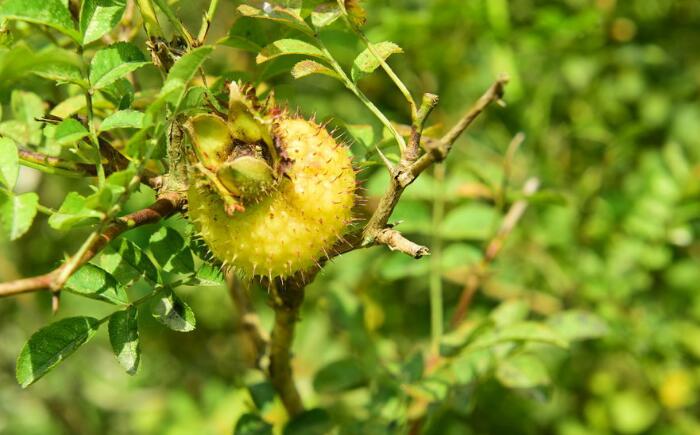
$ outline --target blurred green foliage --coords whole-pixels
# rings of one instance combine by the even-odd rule
[[[340,433],[407,433],[412,427],[431,434],[700,434],[700,152],[700,3],[694,0],[372,0],[367,2],[369,40],[396,42],[405,52],[388,60],[410,89],[436,93],[442,98],[430,122],[449,127],[502,71],[510,75],[505,109],[493,107],[457,144],[447,163],[445,181],[426,173],[408,189],[392,219],[414,240],[443,248],[433,257],[416,261],[378,247],[337,258],[309,288],[294,349],[296,378],[307,406],[326,409],[304,416],[321,431],[332,425]],[[128,377],[114,360],[105,330],[52,374],[24,391],[14,381],[15,360],[28,336],[51,320],[48,294],[0,300],[0,432],[10,434],[222,434],[245,428],[267,434],[267,422],[281,422],[284,413],[260,375],[250,371],[252,351],[224,286],[177,290],[197,315],[197,330],[186,334],[167,331],[146,315],[141,318],[142,367],[136,377]],[[325,76],[292,80],[287,59],[255,66],[255,54],[220,45],[207,65],[207,74],[267,82],[279,101],[345,129],[347,125],[372,125],[374,138],[382,135],[380,124],[343,86]],[[40,115],[69,96],[68,88],[26,73],[24,65],[48,44],[47,34],[24,24],[13,25],[0,52],[0,97],[5,135],[38,145],[37,131],[12,125],[12,120]],[[455,309],[471,267],[480,261],[504,214],[530,176],[540,178],[542,186],[491,267],[469,309],[466,323],[444,338],[441,352],[452,359],[447,368],[436,369],[428,355],[430,336],[429,282],[440,277],[447,320]],[[67,253],[75,252],[85,232],[56,233],[42,215],[23,239],[3,243],[0,253],[0,281],[50,271]],[[16,191],[37,191],[45,205],[57,208],[69,190],[90,194],[83,182],[22,170]],[[410,123],[405,101],[382,73],[363,77],[360,87],[392,120]],[[342,63],[348,66],[363,47],[347,32],[333,25],[321,36]],[[109,314],[102,304],[68,294],[63,297],[60,316]],[[222,0],[211,39],[224,38],[234,24],[236,2]],[[174,2],[186,25],[195,30],[207,2]],[[369,165],[364,173],[368,195],[380,195],[387,181],[383,168]],[[259,44],[272,42],[284,31],[274,24],[256,27]],[[160,79],[153,68],[136,73],[144,89],[159,87]],[[143,187],[126,205],[131,211],[149,203],[154,194]],[[265,325],[272,320],[263,289],[253,289]],[[127,235],[135,243],[147,241],[158,228],[145,226]],[[516,132],[525,132],[525,143],[507,160],[508,144]],[[540,338],[524,344],[498,341],[502,336],[527,333]],[[434,201],[445,201],[446,213],[441,223],[433,220]],[[371,155],[358,139],[352,147],[359,163]],[[179,217],[167,225],[182,231],[186,224]],[[573,341],[567,350],[557,342],[562,336]]]

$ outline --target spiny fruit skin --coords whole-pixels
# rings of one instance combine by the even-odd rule
[[[244,211],[227,215],[222,198],[203,182],[190,184],[188,195],[190,216],[215,257],[248,276],[285,277],[313,266],[342,236],[352,219],[356,180],[348,148],[338,144],[325,128],[313,122],[284,115],[277,119],[273,131],[276,141],[292,162],[273,190],[257,201],[246,204]]]

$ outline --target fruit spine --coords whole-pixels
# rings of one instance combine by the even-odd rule
[[[261,106],[250,90],[233,83],[230,87],[228,118],[213,114],[196,115],[186,123],[194,153],[190,171],[190,184],[188,195],[190,217],[215,257],[247,276],[285,277],[314,266],[343,235],[351,221],[356,187],[355,173],[347,147],[339,144],[325,128],[312,121],[292,116],[271,104]]]

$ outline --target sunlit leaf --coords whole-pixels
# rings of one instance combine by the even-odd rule
[[[45,327],[33,334],[23,348],[17,360],[16,377],[20,385],[25,388],[36,381],[64,360],[90,339],[99,328],[99,321],[91,317],[72,317],[60,320]]]
[[[609,332],[607,325],[599,316],[585,311],[577,310],[570,310],[558,313],[548,319],[548,324],[560,334],[567,339],[572,341],[577,340],[583,340],[597,338],[604,336]]]
[[[336,2],[329,2],[327,3],[323,3],[317,6],[311,13],[311,18],[313,25],[317,28],[325,27],[335,22],[338,18],[342,16],[342,12]]]
[[[356,58],[353,63],[351,74],[354,81],[358,80],[374,71],[381,65],[381,61],[384,61],[393,54],[403,53],[403,50],[397,45],[392,42],[381,42],[372,44],[371,45],[374,51],[379,57],[372,53],[369,48],[362,51]]]
[[[144,276],[151,281],[155,283],[161,281],[158,271],[156,267],[146,253],[139,246],[127,239],[123,238],[118,242],[118,248],[115,248],[113,244],[108,245],[99,257],[101,267],[113,275],[121,283],[129,283],[138,278]]]
[[[97,52],[91,62],[89,77],[91,85],[94,89],[100,89],[112,83],[125,76],[129,73],[149,64],[149,62],[143,53],[135,45],[125,42],[119,42],[101,49]]]
[[[340,78],[336,72],[325,66],[317,62],[310,60],[305,60],[299,62],[295,64],[291,71],[292,76],[296,79],[308,76],[314,74],[321,74],[329,76],[339,80]]]
[[[121,110],[110,115],[101,122],[100,131],[106,131],[119,128],[128,128],[139,129],[143,127],[144,113],[133,110]]]
[[[178,96],[184,93],[185,86],[192,78],[213,50],[212,46],[202,46],[191,51],[179,59],[170,70],[166,79],[160,91],[160,97],[165,97],[176,91]]]
[[[81,36],[76,29],[71,15],[64,2],[60,0],[5,0],[0,6],[0,19],[4,18],[14,20],[24,21],[51,27],[61,32],[70,37],[77,42],[81,42]]]
[[[2,231],[0,238],[15,240],[19,238],[28,231],[37,213],[38,197],[36,193],[32,192],[16,195],[0,190],[0,228]]]
[[[8,138],[0,137],[0,184],[3,185],[10,190],[14,189],[19,171],[19,160],[18,151],[14,141]]]
[[[51,215],[48,222],[51,227],[57,230],[64,231],[79,225],[87,225],[95,223],[101,219],[103,214],[86,206],[87,199],[76,192],[69,192],[64,201],[57,212]]]
[[[137,307],[131,306],[125,310],[116,312],[110,316],[108,326],[109,335],[111,346],[116,357],[119,362],[128,374],[134,375],[138,368],[140,360],[140,347],[138,326],[137,319],[138,314]]]
[[[314,31],[307,25],[299,14],[293,10],[276,5],[272,5],[266,2],[266,6],[264,9],[260,9],[247,5],[240,5],[237,10],[242,15],[246,17],[256,18],[269,20],[281,23],[307,34],[307,35],[312,36]]]
[[[545,324],[528,321],[523,322],[516,322],[505,327],[481,336],[464,349],[469,352],[482,349],[487,349],[496,345],[509,342],[535,342],[547,344],[563,348],[568,348],[568,341],[558,334],[552,329]]]
[[[82,34],[82,43],[87,44],[100,38],[118,24],[126,8],[126,0],[84,0],[80,12],[80,30]]]
[[[499,362],[496,372],[496,378],[505,386],[509,388],[533,388],[539,386],[548,385],[550,382],[550,378],[546,368],[542,362],[533,355],[525,354],[517,354]]]
[[[87,263],[82,266],[74,273],[69,278],[64,287],[67,290],[73,293],[92,298],[119,305],[128,303],[128,298],[124,289],[116,280],[114,277],[103,269],[91,263]]]
[[[325,59],[325,56],[321,50],[312,44],[296,39],[282,39],[274,42],[263,48],[256,58],[258,64],[266,62],[280,56],[289,55],[304,55],[318,58]]]
[[[193,312],[188,305],[181,300],[169,288],[162,291],[153,308],[152,313],[155,319],[172,330],[180,332],[188,332],[194,330],[196,326],[196,320]]]
[[[81,140],[89,135],[88,130],[77,120],[70,118],[63,121],[55,127],[53,138],[56,144],[60,146],[72,145]]]

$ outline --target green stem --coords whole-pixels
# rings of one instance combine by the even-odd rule
[[[433,241],[431,249],[430,297],[431,319],[431,329],[432,349],[437,352],[443,331],[443,312],[442,279],[441,261],[442,251],[442,241],[440,233],[440,226],[443,220],[445,204],[444,201],[444,185],[445,169],[444,164],[437,164],[434,169],[435,183],[435,196],[433,204]]]
[[[46,215],[50,216],[56,213],[56,211],[48,207],[44,206],[40,204],[37,204],[37,210],[42,213]]]
[[[98,187],[103,187],[106,179],[105,174],[105,170],[102,162],[102,158],[94,122],[94,116],[92,96],[92,90],[87,90],[85,94],[86,98],[86,107],[90,140],[95,150],[96,156],[95,163],[98,180]]]
[[[204,42],[211,26],[212,21],[216,12],[218,6],[219,0],[211,0],[209,8],[206,14],[203,18],[201,27],[198,36],[198,40],[201,45]]]
[[[20,164],[24,166],[32,168],[48,174],[68,177],[75,178],[85,178],[86,174],[82,171],[78,172],[78,169],[71,169],[65,168],[58,166],[53,166],[34,161],[20,157]]]
[[[60,290],[68,279],[83,262],[83,258],[99,239],[104,230],[121,210],[123,204],[140,184],[142,174],[145,169],[145,164],[150,158],[155,147],[150,147],[147,153],[142,160],[135,161],[131,164],[136,164],[136,173],[129,182],[125,189],[118,198],[112,207],[105,214],[98,226],[87,238],[79,249],[60,270],[60,274],[51,282],[51,289],[56,292]]]
[[[359,98],[362,102],[384,125],[393,135],[399,146],[401,153],[403,153],[406,147],[406,144],[404,139],[391,122],[371,101],[356,85],[348,76],[331,54],[321,40],[317,38],[318,43],[327,60],[328,60],[331,66],[340,77],[345,86]]]
[[[409,90],[398,76],[388,64],[384,58],[379,54],[363,32],[348,19],[347,15],[343,15],[347,24],[353,31],[363,42],[366,46],[368,50],[377,60],[382,68],[394,83],[407,101],[409,105],[412,119],[415,120],[417,116],[416,104]]]

